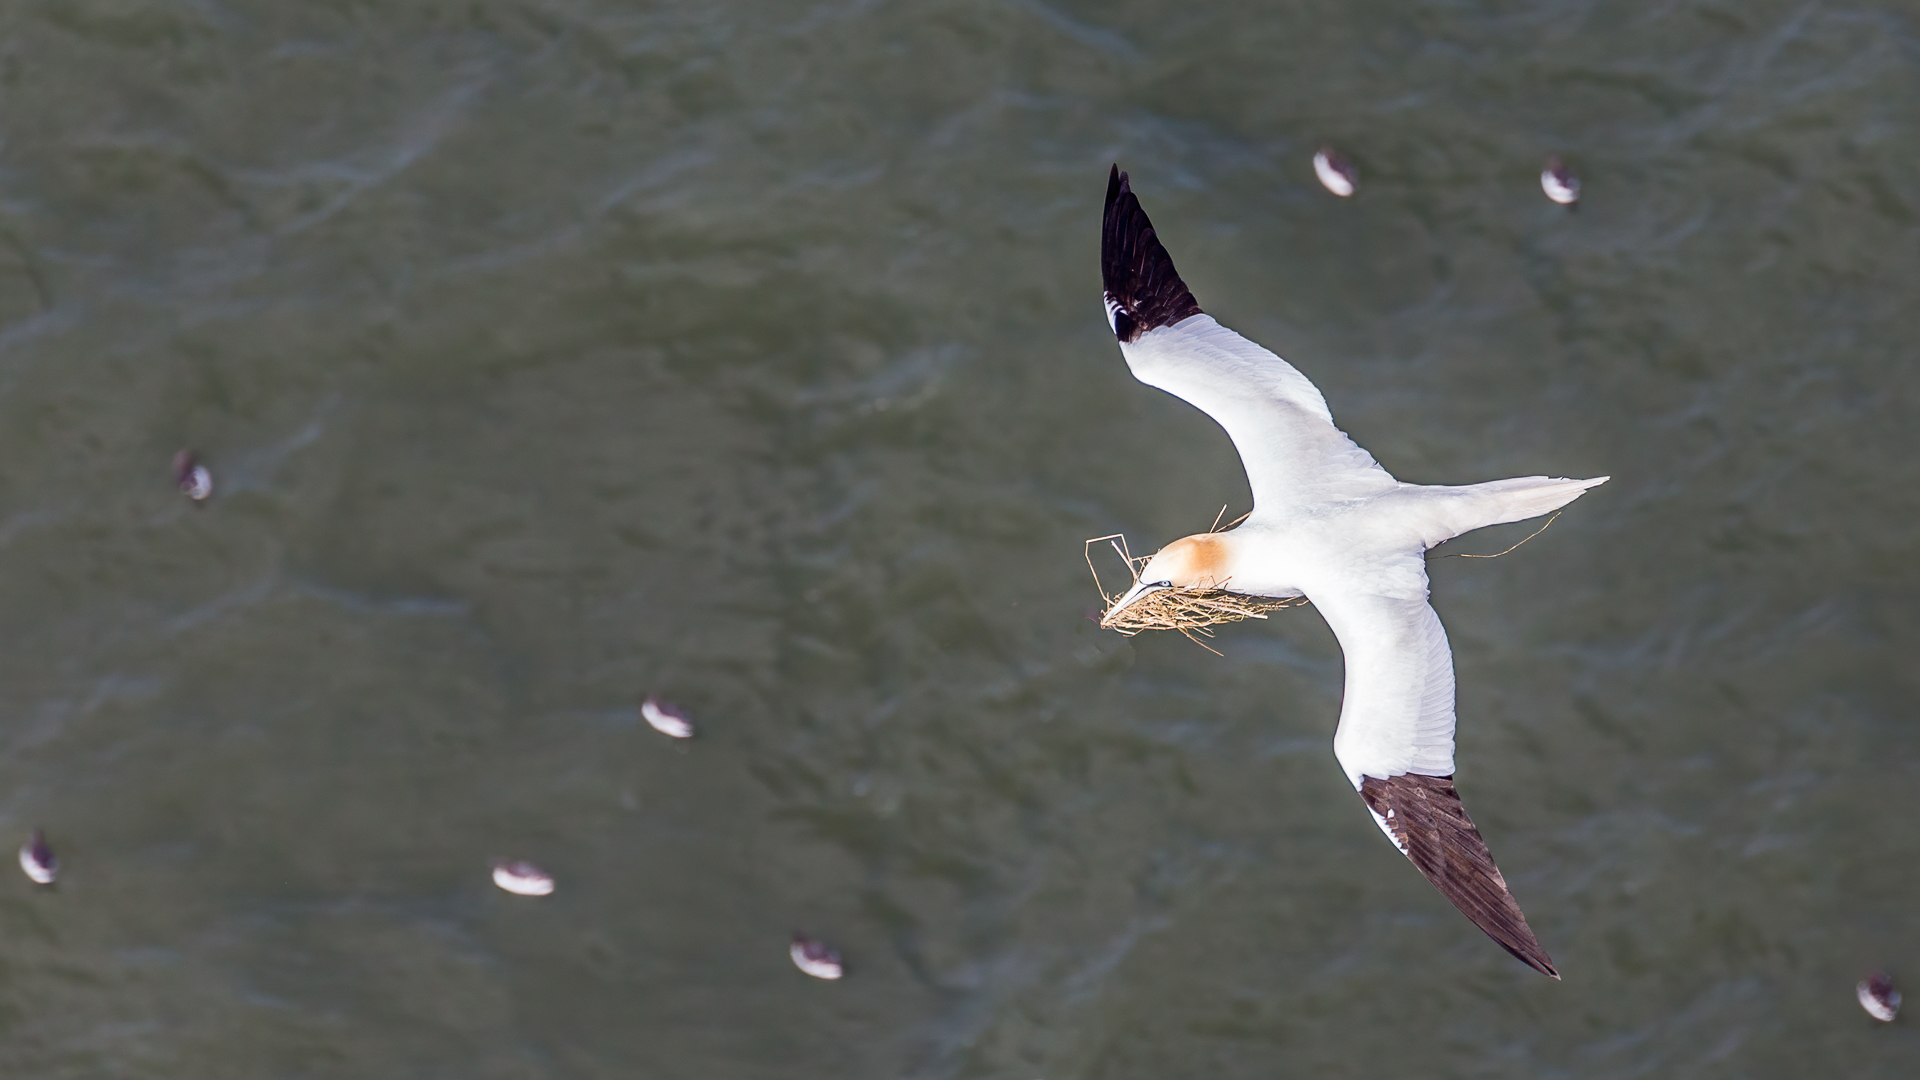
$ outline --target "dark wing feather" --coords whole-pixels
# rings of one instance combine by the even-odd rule
[[[1127,174],[1120,172],[1115,164],[1110,175],[1102,230],[1102,260],[1103,282],[1116,336],[1121,342],[1132,342],[1145,332],[1201,313],[1201,309],[1178,273],[1129,185]]]
[[[1407,774],[1384,780],[1363,776],[1360,792],[1368,807],[1385,821],[1396,844],[1441,893],[1496,942],[1521,961],[1556,979],[1560,977],[1528,926],[1480,834],[1464,810],[1451,778]]]

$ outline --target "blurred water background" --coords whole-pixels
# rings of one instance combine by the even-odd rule
[[[1920,1031],[1868,1021],[1852,984],[1880,964],[1920,978],[1920,838],[1906,820],[1920,782],[1920,367],[1920,24],[1911,5],[1788,3],[642,2],[612,0],[12,0],[0,9],[0,842],[44,825],[66,868],[55,890],[0,874],[0,1063],[31,1077],[1909,1077],[1920,1074]],[[1096,249],[1105,172],[1121,162],[1204,307],[1316,379],[1341,424],[1404,480],[1455,483],[1534,473],[1615,478],[1509,557],[1432,564],[1459,666],[1461,790],[1565,982],[1527,971],[1456,914],[1381,838],[1329,754],[1342,683],[1338,647],[1310,607],[1223,632],[1219,659],[1170,634],[1126,640],[1093,627],[1083,539],[1122,530],[1143,550],[1247,505],[1233,449],[1205,416],[1130,379],[1102,319]],[[559,878],[552,898],[509,897],[486,879],[499,856],[536,860]],[[837,944],[849,977],[809,980],[785,956],[796,928]],[[1356,159],[1360,194],[1337,201],[1314,183],[1309,157],[1324,140]],[[173,490],[167,462],[184,445],[200,451],[219,487],[203,508]],[[648,691],[685,704],[700,736],[678,744],[639,721]],[[1536,178],[1556,152],[1586,181],[1577,214],[1548,203]],[[1496,552],[1531,528],[1511,525],[1450,546]]]

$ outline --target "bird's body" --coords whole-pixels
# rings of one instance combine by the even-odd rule
[[[494,864],[492,874],[495,884],[501,889],[518,895],[543,896],[551,894],[556,887],[552,876],[530,862],[515,860],[501,860]]]
[[[1330,193],[1343,198],[1352,196],[1357,188],[1357,173],[1349,159],[1328,147],[1322,147],[1314,156],[1313,163],[1317,178]]]
[[[1177,539],[1147,562],[1133,587],[1114,604],[1115,611],[1159,588],[1212,588],[1272,598],[1304,596],[1320,610],[1341,643],[1347,666],[1346,690],[1333,750],[1382,830],[1444,894],[1500,944],[1535,969],[1556,977],[1453,789],[1454,677],[1448,638],[1427,599],[1426,550],[1466,531],[1549,513],[1606,479],[1518,478],[1458,487],[1407,484],[1397,480],[1336,427],[1319,390],[1290,364],[1200,312],[1117,166],[1110,179],[1102,238],[1107,314],[1129,368],[1139,380],[1183,398],[1219,421],[1239,450],[1254,497],[1254,509],[1238,529]]]
[[[843,976],[844,970],[839,953],[823,942],[797,932],[790,943],[790,958],[799,969],[810,976],[826,980],[838,980]]]
[[[19,851],[19,862],[24,872],[37,884],[50,885],[57,880],[59,863],[40,830],[35,828]]]
[[[1552,202],[1577,209],[1581,185],[1579,178],[1556,156],[1548,159],[1540,177],[1543,191]]]

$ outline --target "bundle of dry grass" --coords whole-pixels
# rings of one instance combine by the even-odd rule
[[[1086,540],[1088,565],[1106,605],[1098,625],[1131,636],[1145,630],[1175,630],[1207,648],[1195,634],[1212,637],[1212,626],[1253,618],[1264,619],[1268,612],[1305,603],[1305,598],[1278,599],[1235,592],[1227,588],[1198,588],[1166,587],[1149,592],[1117,611],[1117,600],[1126,593],[1108,594],[1091,559],[1091,544],[1107,541],[1125,564],[1135,585],[1148,558],[1131,556],[1120,534]]]
[[[1118,612],[1110,608],[1101,618],[1101,627],[1130,635],[1145,630],[1167,629],[1207,633],[1210,626],[1253,618],[1265,618],[1268,612],[1304,603],[1304,598],[1281,599],[1238,593],[1224,589],[1199,589],[1168,587],[1149,592]]]

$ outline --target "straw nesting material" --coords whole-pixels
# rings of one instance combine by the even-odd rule
[[[1212,637],[1211,626],[1250,619],[1265,619],[1268,612],[1305,603],[1305,597],[1284,598],[1266,597],[1236,592],[1224,587],[1185,587],[1167,586],[1140,596],[1123,609],[1115,610],[1118,599],[1128,590],[1108,595],[1092,562],[1089,548],[1093,543],[1108,542],[1127,567],[1134,584],[1138,583],[1140,570],[1149,561],[1147,557],[1132,557],[1122,536],[1117,534],[1088,540],[1088,565],[1106,605],[1098,625],[1131,636],[1145,630],[1176,630],[1198,643],[1195,633]]]
[[[1112,596],[1107,610],[1101,617],[1100,626],[1130,636],[1145,630],[1173,630],[1209,633],[1212,626],[1251,618],[1264,619],[1269,612],[1304,603],[1304,598],[1272,598],[1234,592],[1226,589],[1181,588],[1168,586],[1145,594],[1121,610],[1114,610]]]

